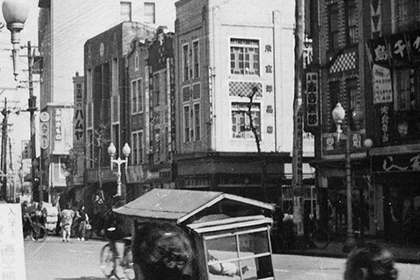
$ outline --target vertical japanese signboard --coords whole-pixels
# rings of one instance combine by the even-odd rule
[[[392,89],[391,74],[389,69],[376,64],[372,66],[373,82],[373,93],[374,97],[373,100],[374,104],[385,103],[392,102]]]
[[[305,131],[311,131],[318,128],[319,124],[319,106],[318,101],[319,103],[318,80],[318,72],[307,72],[306,75],[306,85],[305,100],[304,98],[305,104],[305,112],[306,110],[305,118],[306,122],[305,123]]]
[[[21,208],[19,204],[5,204],[0,203],[0,279],[17,280],[25,280],[26,278],[23,237]]]

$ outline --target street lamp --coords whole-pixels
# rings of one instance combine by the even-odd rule
[[[13,68],[13,73],[15,77],[15,80],[17,80],[18,71],[18,55],[20,47],[20,31],[24,28],[24,24],[28,16],[29,10],[29,3],[25,0],[4,0],[2,6],[2,11],[4,19],[7,23],[7,27],[11,32],[11,42],[13,46],[12,52]]]
[[[346,243],[343,248],[343,251],[348,252],[355,247],[356,243],[354,236],[353,228],[353,224],[352,193],[352,176],[350,150],[351,130],[350,123],[347,124],[346,141],[345,166],[346,174],[347,205],[347,236]],[[339,141],[341,137],[342,130],[341,126],[345,117],[345,111],[341,104],[338,102],[336,106],[332,112],[332,116],[337,128],[338,140]],[[356,125],[360,124],[364,117],[364,114],[359,105],[358,104],[352,113],[352,118]]]
[[[121,189],[122,185],[121,178],[121,166],[124,162],[125,164],[125,170],[127,170],[128,166],[128,158],[131,151],[131,149],[127,143],[123,147],[122,151],[125,157],[125,159],[121,159],[119,156],[115,161],[114,156],[116,153],[116,149],[115,144],[111,143],[108,148],[108,152],[110,156],[110,167],[112,171],[113,163],[114,163],[118,165],[117,176],[117,192],[115,196],[121,196]]]

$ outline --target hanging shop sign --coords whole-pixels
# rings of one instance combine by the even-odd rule
[[[378,65],[373,65],[372,71],[373,77],[373,96],[374,96],[373,100],[374,104],[385,103],[392,102],[392,90],[391,73],[389,69]]]
[[[318,101],[319,103],[318,80],[318,72],[307,72],[306,75],[306,85],[305,100],[305,129],[309,131],[312,128],[317,128],[319,125],[319,115],[318,111],[319,107]]]
[[[420,62],[420,30],[415,30],[409,32],[393,34],[390,36],[377,38],[372,40],[368,41],[369,53],[372,63],[386,67],[394,66],[399,65],[403,65],[412,62]]]
[[[380,125],[380,136],[379,141],[382,143],[387,143],[391,140],[390,139],[391,119],[392,109],[390,104],[382,104],[375,109],[378,111],[376,115],[379,117]]]
[[[373,170],[376,172],[399,172],[420,171],[420,153],[415,154],[395,155],[383,156],[373,157]]]
[[[345,153],[346,149],[346,145],[347,137],[344,133],[340,134],[334,133],[322,133],[322,151],[323,155],[341,155]],[[363,142],[366,138],[364,129],[359,131],[353,131],[349,137],[350,145],[350,153],[359,152],[364,151]]]
[[[50,129],[50,125],[48,122],[44,122],[40,124],[41,128],[41,134],[40,143],[40,147],[43,149],[47,149],[49,146],[49,139]]]

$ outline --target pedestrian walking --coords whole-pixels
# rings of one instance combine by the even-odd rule
[[[398,276],[398,272],[394,265],[394,259],[392,253],[388,250],[374,243],[367,242],[357,247],[349,254],[346,264],[344,275],[344,280],[396,280]]]
[[[73,221],[75,214],[74,210],[73,210],[69,208],[65,208],[61,213],[61,223],[63,242],[69,242],[71,235],[71,229]]]
[[[85,211],[85,206],[81,206],[76,212],[76,236],[78,241],[85,241],[86,224],[90,221],[89,220],[87,213]]]

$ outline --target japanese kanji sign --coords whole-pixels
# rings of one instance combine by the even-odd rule
[[[370,41],[370,47],[372,59],[372,63],[384,66],[389,66],[390,62],[389,52],[388,50],[388,46],[386,42],[384,37],[383,37]]]
[[[396,66],[411,62],[420,62],[420,30],[416,30],[408,32],[393,34],[387,37],[382,37],[370,40],[368,43],[370,55],[372,59],[372,63],[386,67],[390,67],[392,65]]]
[[[409,62],[410,60],[409,55],[408,46],[405,34],[395,34],[390,37],[390,47],[392,59],[393,62]]]
[[[420,30],[415,30],[417,31],[412,32],[409,34],[409,38],[411,54],[412,59],[415,60],[419,61],[420,59]]]
[[[308,72],[306,75],[306,93],[305,97],[306,113],[306,128],[312,127],[316,127],[319,125],[318,104],[319,95],[318,88],[318,72]]]
[[[22,226],[21,206],[18,204],[12,204],[0,203],[0,279],[17,280],[26,280],[24,249]]]
[[[373,83],[373,100],[374,104],[383,103],[387,103],[392,102],[392,89],[391,74],[389,69],[378,65],[373,65],[372,69]]]

